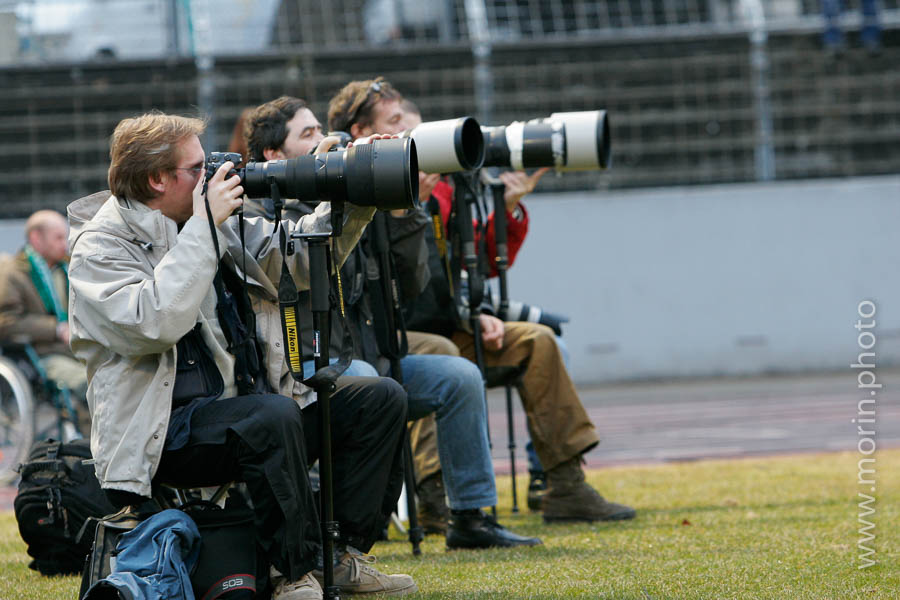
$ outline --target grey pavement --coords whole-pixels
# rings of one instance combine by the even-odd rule
[[[579,393],[602,439],[601,444],[586,456],[589,467],[787,453],[854,450],[858,437],[855,422],[858,400],[869,396],[856,389],[856,372],[848,367],[846,372],[804,375],[633,383],[583,387]],[[876,397],[877,443],[880,448],[900,446],[900,369],[876,371],[885,388]],[[489,392],[489,417],[492,434],[494,463],[498,473],[509,473],[504,390],[496,389]],[[517,471],[525,472],[525,418],[517,396],[514,391],[514,417],[517,445]],[[0,488],[0,510],[10,509],[15,493],[14,488]]]
[[[856,372],[848,367],[846,372],[802,375],[633,383],[579,388],[582,400],[602,439],[601,444],[585,457],[590,467],[622,464],[677,461],[785,453],[854,450],[858,440],[856,417],[858,400],[872,397],[868,391],[857,391]],[[886,386],[876,396],[876,440],[879,448],[900,446],[900,369],[877,370],[878,379]],[[504,392],[499,389],[489,392],[489,409],[495,466],[498,472],[509,473],[509,458]],[[524,469],[525,417],[514,392],[517,471]]]

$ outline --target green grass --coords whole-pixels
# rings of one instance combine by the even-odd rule
[[[839,599],[900,598],[900,554],[897,533],[900,450],[882,451],[877,455],[876,566],[858,570],[856,453],[826,454],[614,468],[595,471],[588,477],[607,497],[636,506],[639,515],[633,522],[544,526],[536,514],[510,515],[508,477],[501,477],[500,521],[520,533],[541,536],[545,545],[533,549],[445,552],[442,538],[429,537],[423,546],[424,557],[412,558],[408,544],[392,531],[393,540],[374,546],[382,571],[412,573],[421,591],[415,598],[607,598],[614,599],[732,598]],[[11,513],[0,513],[0,600],[76,599],[78,578],[44,578],[26,568],[28,560]]]

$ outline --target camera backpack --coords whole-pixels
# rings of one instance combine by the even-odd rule
[[[50,439],[34,443],[27,461],[18,467],[21,478],[14,504],[14,511],[21,537],[28,547],[27,552],[33,559],[29,566],[44,575],[75,574],[81,572],[86,556],[91,550],[93,536],[89,534],[79,539],[80,530],[88,518],[101,516],[115,512],[99,485],[92,465],[83,462],[91,457],[88,440],[77,440],[67,443]]]
[[[257,546],[252,510],[241,501],[228,503],[224,509],[207,501],[195,501],[178,507],[196,523],[201,539],[200,551],[190,576],[196,600],[268,600],[271,595],[267,558]],[[99,519],[90,519],[86,527],[92,529],[93,547],[85,564],[79,598],[105,598],[103,584],[97,585],[114,571],[120,536],[136,527],[154,513],[135,513],[128,507],[115,514]]]

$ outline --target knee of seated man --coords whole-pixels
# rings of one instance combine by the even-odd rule
[[[367,384],[374,405],[378,407],[379,414],[383,416],[391,416],[395,418],[399,421],[405,421],[408,403],[406,393],[402,386],[393,379],[385,377],[379,377],[377,378],[372,378],[370,383]]]
[[[554,331],[549,327],[540,323],[526,322],[516,322],[511,328],[519,328],[524,329],[527,333],[526,339],[529,338],[533,339],[536,345],[551,344],[556,347],[555,335]],[[507,328],[510,328],[511,323],[507,323]]]
[[[411,353],[422,355],[437,355],[460,356],[460,350],[452,340],[444,336],[436,334],[417,332],[408,332]]]
[[[268,394],[263,396],[259,396],[258,406],[254,408],[254,416],[265,423],[282,425],[292,421],[302,425],[302,414],[297,404],[293,399],[283,396],[275,394]]]
[[[463,358],[453,357],[448,357],[447,362],[441,370],[441,376],[449,380],[455,389],[466,389],[475,392],[480,392],[483,388],[483,382],[480,370],[475,363]]]

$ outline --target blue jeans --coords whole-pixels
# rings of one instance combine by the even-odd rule
[[[443,355],[409,355],[400,360],[400,365],[403,371],[403,387],[408,391],[408,418],[412,421],[434,412],[437,428],[437,442],[444,483],[450,508],[458,511],[496,505],[497,499],[492,462],[488,443],[483,382],[479,370],[472,362],[459,357]],[[376,369],[364,361],[354,360],[344,375],[361,376],[378,376]],[[304,369],[311,369],[313,365],[312,361],[304,364]]]

